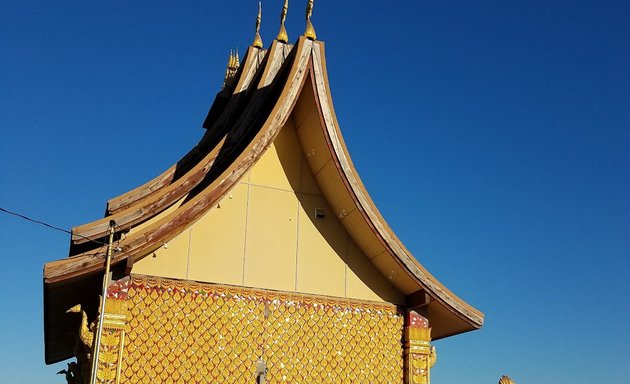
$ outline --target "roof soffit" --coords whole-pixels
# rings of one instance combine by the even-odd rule
[[[404,272],[420,284],[420,288],[426,290],[434,299],[439,301],[454,314],[458,316],[476,328],[483,324],[483,314],[466,303],[451,292],[424,268],[410,253],[392,231],[374,204],[359,177],[349,155],[337,123],[328,82],[323,44],[315,44],[313,55],[313,81],[320,118],[333,159],[346,187],[346,193],[350,194],[363,218],[386,249],[388,254]],[[351,232],[356,228],[345,223],[348,230]]]

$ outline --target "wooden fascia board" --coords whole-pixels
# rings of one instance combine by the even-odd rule
[[[200,158],[204,151],[207,150],[206,144],[212,142],[213,132],[208,130],[198,144],[175,164],[158,176],[142,185],[116,197],[110,199],[107,203],[107,213],[114,214],[137,202],[141,199],[151,194],[155,193],[172,182],[179,164],[193,162]],[[264,57],[266,50],[249,47],[241,67],[235,78],[236,82],[235,86],[229,88],[230,94],[222,97],[229,97],[228,106],[231,101],[232,97],[247,89],[255,71]],[[221,97],[225,90],[217,93],[217,98]]]
[[[159,179],[168,181],[157,188],[152,184],[153,190],[148,194],[144,194],[134,202],[126,205],[126,208],[115,212],[114,214],[87,224],[73,228],[73,243],[78,244],[86,242],[88,238],[96,239],[105,236],[111,220],[116,220],[118,230],[127,230],[139,223],[144,222],[162,212],[188,193],[203,181],[225,142],[226,127],[228,116],[222,116],[212,128],[207,132],[202,142],[190,152],[196,151],[201,157],[191,169],[184,175],[172,181],[176,166],[171,167],[166,173],[167,177],[160,176]],[[247,54],[245,67],[257,67],[259,60],[258,54],[251,54]],[[245,92],[250,83],[239,82],[236,89],[240,92]],[[270,50],[270,55],[274,55],[284,45],[275,43]],[[246,71],[248,81],[254,79],[252,71]],[[233,110],[229,105],[223,113],[229,116]],[[263,75],[258,81],[267,81],[267,77]],[[272,64],[267,64],[263,67],[267,69]],[[280,55],[281,60],[285,57]]]
[[[288,118],[300,92],[310,67],[310,60],[313,42],[301,36],[295,49],[297,50],[285,81],[272,109],[255,137],[231,164],[205,188],[170,214],[139,232],[131,235],[118,245],[123,250],[113,256],[112,263],[117,264],[131,257],[135,258],[144,256],[164,243],[169,241],[191,225],[210,209],[235,185],[245,172],[251,168],[271,144]],[[95,272],[104,269],[104,260],[93,255],[81,255],[56,261],[46,264],[44,270],[45,283],[51,284]]]
[[[351,160],[339,128],[332,101],[326,66],[323,43],[317,42],[313,53],[314,68],[313,73],[315,77],[314,82],[315,99],[319,104],[320,119],[324,124],[324,128],[333,160],[358,210],[373,232],[385,247],[387,252],[406,274],[412,278],[418,283],[418,287],[427,291],[431,297],[440,302],[451,312],[467,322],[473,327],[478,328],[483,325],[483,314],[465,302],[450,291],[425,269],[411,254],[393,232],[379,212],[364,186]]]

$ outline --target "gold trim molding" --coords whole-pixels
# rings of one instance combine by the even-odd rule
[[[429,327],[428,320],[414,311],[409,311],[406,316],[405,323],[404,351],[405,367],[405,383],[410,384],[430,384],[430,369],[435,364],[437,357],[435,349],[430,343],[431,339],[431,328]]]
[[[355,299],[350,299],[291,292],[268,290],[229,285],[160,278],[142,275],[131,275],[130,285],[147,287],[153,289],[169,291],[179,291],[182,295],[189,293],[202,296],[231,297],[236,296],[241,299],[265,302],[274,302],[302,303],[306,305],[318,305],[336,310],[351,310],[357,312],[382,312],[403,314],[401,309],[394,304]]]

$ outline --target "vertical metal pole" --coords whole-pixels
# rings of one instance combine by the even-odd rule
[[[103,279],[103,283],[101,304],[98,323],[98,327],[94,343],[94,351],[92,361],[91,384],[96,384],[97,380],[98,363],[100,347],[100,343],[103,329],[105,306],[109,281],[109,275],[110,271],[112,247],[114,232],[114,228],[116,224],[114,220],[110,220],[109,225],[109,233],[106,257],[106,262],[105,273]]]
[[[426,355],[426,370],[427,380],[427,384],[430,384],[430,364],[431,356],[430,351],[428,355]],[[431,349],[428,350],[431,351]]]

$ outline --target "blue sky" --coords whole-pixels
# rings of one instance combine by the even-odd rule
[[[313,20],[319,39],[325,42],[333,98],[341,128],[358,171],[385,218],[416,257],[447,286],[487,315],[484,329],[437,342],[439,359],[432,376],[434,383],[495,383],[505,373],[520,383],[582,383],[627,381],[626,367],[630,364],[630,278],[630,3],[623,1],[412,1],[390,2],[317,0]],[[126,2],[122,1],[0,1],[0,206],[67,228],[102,217],[106,200],[147,181],[179,159],[203,135],[202,121],[222,81],[228,53],[234,47],[244,52],[252,40],[257,1]],[[43,365],[42,264],[68,255],[69,236],[0,213],[0,305],[0,364],[4,381],[15,383],[64,383],[62,376],[53,375],[64,365]],[[267,46],[277,32],[281,0],[263,2],[262,38]],[[287,23],[290,41],[303,32],[304,1],[291,1]]]

